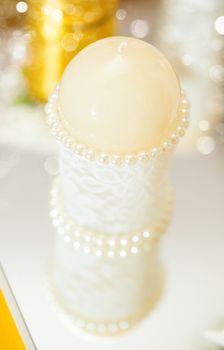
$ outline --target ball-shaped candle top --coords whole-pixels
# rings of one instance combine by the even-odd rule
[[[59,91],[59,106],[63,123],[75,140],[89,147],[104,152],[123,154],[147,150],[158,146],[169,137],[176,127],[178,122],[178,108],[180,100],[180,87],[176,76],[171,66],[164,56],[156,48],[145,42],[137,39],[126,37],[111,37],[96,42],[82,50],[70,63],[66,69],[62,78]]]

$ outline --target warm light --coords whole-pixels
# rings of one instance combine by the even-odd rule
[[[224,16],[221,16],[217,18],[215,22],[215,28],[218,33],[222,35],[224,35]]]
[[[51,16],[53,20],[57,21],[61,21],[63,17],[63,14],[61,10],[52,8],[51,6],[46,4],[42,6],[42,12],[43,12],[45,16],[49,16],[49,17]]]
[[[224,67],[221,65],[215,65],[211,67],[209,73],[211,80],[217,83],[220,83],[224,81]]]
[[[131,32],[134,37],[138,38],[142,38],[146,37],[149,31],[149,26],[148,22],[144,20],[136,19],[131,24]]]
[[[127,15],[127,11],[123,9],[118,9],[116,13],[116,18],[121,21],[125,20],[125,19]]]
[[[51,14],[52,10],[50,6],[48,5],[43,5],[42,8],[43,13],[48,16]]]
[[[76,37],[74,33],[66,33],[63,37],[61,43],[62,46],[64,50],[70,52],[76,50],[79,44],[80,39]]]
[[[20,13],[25,13],[28,9],[28,4],[26,2],[22,1],[21,1],[17,3],[16,6],[16,10]]]
[[[205,155],[209,155],[210,154],[214,151],[215,147],[215,142],[213,138],[209,136],[203,136],[199,138],[197,144],[197,148],[199,152]]]
[[[62,11],[57,9],[54,10],[52,15],[55,21],[61,21],[63,16]]]

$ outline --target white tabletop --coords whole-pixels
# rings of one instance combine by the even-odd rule
[[[224,165],[223,156],[219,150],[208,156],[193,155],[182,158],[176,158],[173,165],[173,180],[176,191],[176,207],[173,221],[168,234],[163,239],[161,249],[167,272],[166,288],[162,300],[153,313],[136,328],[123,336],[112,339],[101,339],[81,336],[66,325],[47,299],[43,284],[44,278],[55,235],[48,216],[48,207],[49,193],[52,176],[46,173],[46,156],[28,154],[0,148],[0,258],[23,314],[34,339],[38,350],[104,350],[106,345],[108,350],[143,350],[147,349],[158,350],[199,350],[216,349],[204,336],[206,329],[215,328],[222,319],[224,328],[224,231],[223,219],[224,197]]]

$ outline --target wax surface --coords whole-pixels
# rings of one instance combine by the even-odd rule
[[[144,150],[149,150],[163,142],[176,127],[178,120],[177,112],[180,99],[180,88],[178,80],[171,66],[164,56],[155,48],[147,43],[134,38],[122,37],[112,37],[98,41],[84,49],[70,62],[65,71],[61,81],[59,93],[59,105],[64,125],[74,137],[79,142],[103,152],[115,152],[119,154]]]

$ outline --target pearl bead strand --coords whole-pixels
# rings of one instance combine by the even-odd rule
[[[186,129],[189,125],[189,103],[183,90],[181,92],[181,100],[178,113],[180,116],[180,122],[175,131],[171,134],[169,138],[158,147],[154,148],[150,151],[143,151],[136,154],[129,154],[122,156],[114,154],[109,154],[95,150],[96,149],[89,148],[82,144],[76,142],[67,129],[63,126],[61,114],[58,105],[58,94],[59,86],[57,86],[53,94],[50,96],[48,104],[46,106],[47,121],[50,127],[52,133],[56,138],[58,142],[62,144],[68,150],[75,154],[83,157],[90,161],[96,161],[101,164],[111,164],[119,166],[122,165],[134,165],[138,162],[143,163],[154,160],[158,156],[167,151],[167,149],[175,146],[179,141],[182,136],[184,136]]]
[[[143,251],[149,251],[158,241],[160,237],[166,230],[170,220],[173,202],[171,189],[168,192],[166,201],[164,206],[165,208],[159,221],[150,229],[143,229],[142,231],[125,234],[117,234],[115,235],[98,233],[87,229],[83,227],[78,226],[65,210],[62,205],[59,192],[59,182],[57,178],[52,190],[50,203],[51,207],[50,214],[53,226],[56,228],[58,235],[63,237],[65,243],[72,244],[75,250],[81,250],[86,254],[93,254],[99,257],[105,257],[112,258],[117,257],[124,258],[131,255],[135,255]]]

